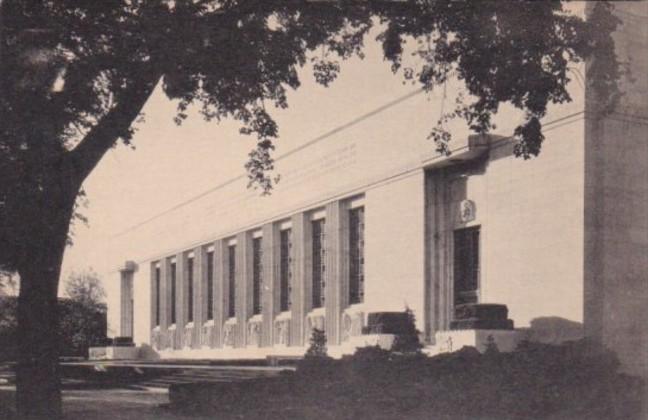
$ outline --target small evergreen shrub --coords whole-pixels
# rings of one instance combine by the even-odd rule
[[[314,327],[311,334],[310,344],[302,360],[297,364],[297,369],[301,376],[306,378],[311,377],[315,377],[321,379],[327,377],[332,376],[332,367],[334,360],[328,356],[327,347],[327,340],[325,331]]]
[[[373,346],[369,346],[357,348],[355,352],[351,357],[354,361],[382,361],[387,362],[390,358],[391,354],[391,350],[386,350],[377,345]]]
[[[314,357],[328,357],[327,351],[327,340],[325,332],[322,330],[317,328],[313,328],[310,340],[309,342],[310,344],[305,354],[305,358]]]
[[[496,342],[492,334],[488,336],[485,344],[485,348],[484,355],[488,356],[492,356],[499,353],[500,352]]]
[[[412,355],[419,354],[423,346],[419,338],[420,332],[416,327],[416,322],[414,312],[408,307],[406,307],[405,312],[407,320],[403,328],[403,331],[396,335],[391,351],[398,354],[407,355]]]

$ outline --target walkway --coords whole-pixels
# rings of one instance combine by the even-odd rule
[[[84,362],[62,363],[65,367],[87,369],[87,379],[79,377],[78,372],[71,377],[67,376],[63,377],[63,400],[66,420],[131,420],[174,420],[183,419],[204,420],[204,417],[191,417],[172,413],[165,407],[168,402],[168,389],[171,384],[198,382],[233,382],[277,375],[283,370],[293,368],[257,366],[212,366],[205,364],[166,363],[107,362]],[[14,377],[12,370],[0,367],[0,420],[4,420],[3,414],[9,407],[13,407],[15,394]]]

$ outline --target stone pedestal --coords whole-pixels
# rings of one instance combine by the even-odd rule
[[[508,318],[508,308],[502,304],[480,304],[472,303],[470,304],[456,305],[454,317],[450,324],[450,330],[513,330],[513,321]]]
[[[126,261],[123,266],[119,268],[120,274],[120,320],[119,335],[125,337],[132,337],[134,329],[134,307],[133,280],[134,274],[137,269],[137,264],[132,261]]]
[[[475,347],[479,352],[484,352],[490,336],[501,352],[511,352],[517,347],[518,343],[524,339],[526,335],[523,331],[509,330],[465,329],[467,330],[454,330],[438,331],[435,335],[435,345],[426,348],[426,353],[433,355],[452,352],[459,350],[465,346]]]
[[[139,349],[138,347],[108,346],[110,347],[89,347],[89,360],[133,360],[138,359]]]
[[[274,341],[273,345],[288,346],[290,343],[290,336],[291,314],[290,312],[281,312],[276,318],[274,322],[274,335],[273,333]]]

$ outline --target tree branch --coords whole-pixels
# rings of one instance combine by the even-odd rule
[[[69,152],[70,163],[76,175],[80,185],[91,172],[105,154],[115,143],[118,139],[126,134],[152,93],[161,76],[161,72],[150,67],[146,67],[148,71],[139,71],[137,76],[133,78],[130,87],[116,95],[116,105],[95,125],[75,148]]]

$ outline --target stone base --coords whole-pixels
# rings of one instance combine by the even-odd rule
[[[501,352],[510,352],[516,349],[519,342],[523,340],[526,336],[525,331],[511,330],[499,330],[471,329],[469,330],[456,330],[438,331],[435,335],[435,344],[425,348],[425,352],[430,355],[434,355],[456,351],[465,346],[475,347],[479,352],[484,352],[490,335]]]
[[[450,329],[453,330],[513,330],[514,326],[513,321],[509,319],[497,320],[499,319],[483,319],[472,318],[468,319],[454,320],[450,322]]]
[[[355,353],[356,349],[359,348],[371,346],[378,346],[383,349],[387,350],[391,349],[395,338],[395,334],[365,334],[351,337],[343,344],[339,346],[332,346],[328,348],[328,352],[331,357],[337,358]]]
[[[107,347],[89,347],[89,360],[134,360],[139,358],[139,347],[129,346],[111,346]]]
[[[502,304],[484,304],[473,303],[469,304],[456,305],[454,318],[450,324],[450,330],[512,330],[514,326],[513,320],[508,319],[508,308]]]

